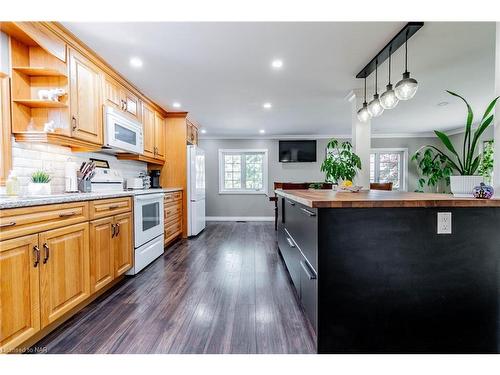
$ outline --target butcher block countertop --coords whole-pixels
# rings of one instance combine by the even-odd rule
[[[365,208],[388,207],[500,207],[500,199],[496,198],[491,199],[459,198],[449,194],[440,194],[390,191],[371,190],[361,191],[357,193],[345,192],[339,192],[331,190],[285,190],[277,189],[275,191],[278,195],[297,202],[312,208]]]

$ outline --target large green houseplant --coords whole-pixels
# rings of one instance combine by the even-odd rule
[[[488,106],[481,119],[478,124],[477,128],[473,131],[472,127],[474,117],[472,109],[468,102],[461,96],[453,92],[447,90],[448,93],[463,100],[467,108],[467,117],[464,132],[464,138],[462,150],[455,148],[449,137],[445,133],[438,131],[434,132],[446,149],[447,153],[432,145],[426,145],[417,150],[416,155],[420,155],[430,148],[435,153],[433,160],[435,161],[439,159],[444,168],[449,168],[458,175],[450,176],[451,185],[451,189],[454,194],[458,196],[467,196],[471,195],[474,186],[482,182],[482,176],[477,176],[478,170],[481,160],[481,155],[476,152],[479,141],[481,136],[484,132],[493,122],[494,115],[492,113],[499,97],[495,98]],[[445,179],[448,174],[446,171],[443,175]],[[418,160],[419,156],[413,158]]]
[[[357,173],[357,171],[361,169],[361,158],[353,152],[351,143],[347,141],[341,143],[335,139],[331,139],[327,145],[326,157],[321,166],[321,171],[325,173],[325,181],[331,183],[340,183],[347,180],[352,181]]]

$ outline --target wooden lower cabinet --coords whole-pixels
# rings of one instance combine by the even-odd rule
[[[37,261],[39,255],[38,250],[38,235],[35,234],[0,242],[0,353],[6,352],[14,348],[36,333],[40,328],[40,309],[39,276],[40,265]]]
[[[114,251],[115,268],[115,277],[123,274],[132,267],[133,241],[133,221],[131,212],[126,214],[117,215],[114,217],[115,227],[115,235],[113,247]]]
[[[98,291],[112,281],[114,277],[114,273],[113,240],[113,217],[109,217],[90,222],[90,284],[91,292]]]
[[[164,244],[167,244],[175,239],[182,234],[182,219],[183,215],[182,204],[182,191],[166,193],[164,199]]]
[[[88,222],[77,224],[45,232],[39,234],[40,254],[41,318],[42,328],[48,325],[86,299],[90,294],[89,265],[89,226]]]

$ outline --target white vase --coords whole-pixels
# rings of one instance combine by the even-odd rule
[[[50,195],[51,193],[51,187],[50,182],[48,183],[36,183],[30,182],[28,185],[28,190],[27,192],[29,196],[46,195]]]
[[[484,177],[480,176],[450,176],[450,185],[451,191],[455,197],[473,197],[473,191],[474,187],[478,186],[482,182],[484,182]]]

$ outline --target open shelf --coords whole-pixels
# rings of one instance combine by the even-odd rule
[[[40,67],[15,67],[12,69],[28,76],[41,77],[66,77],[68,76],[64,73],[63,73],[58,70],[52,68]]]
[[[46,100],[30,99],[15,99],[17,100],[12,100],[16,103],[24,105],[31,108],[66,108],[67,104],[55,101]]]

